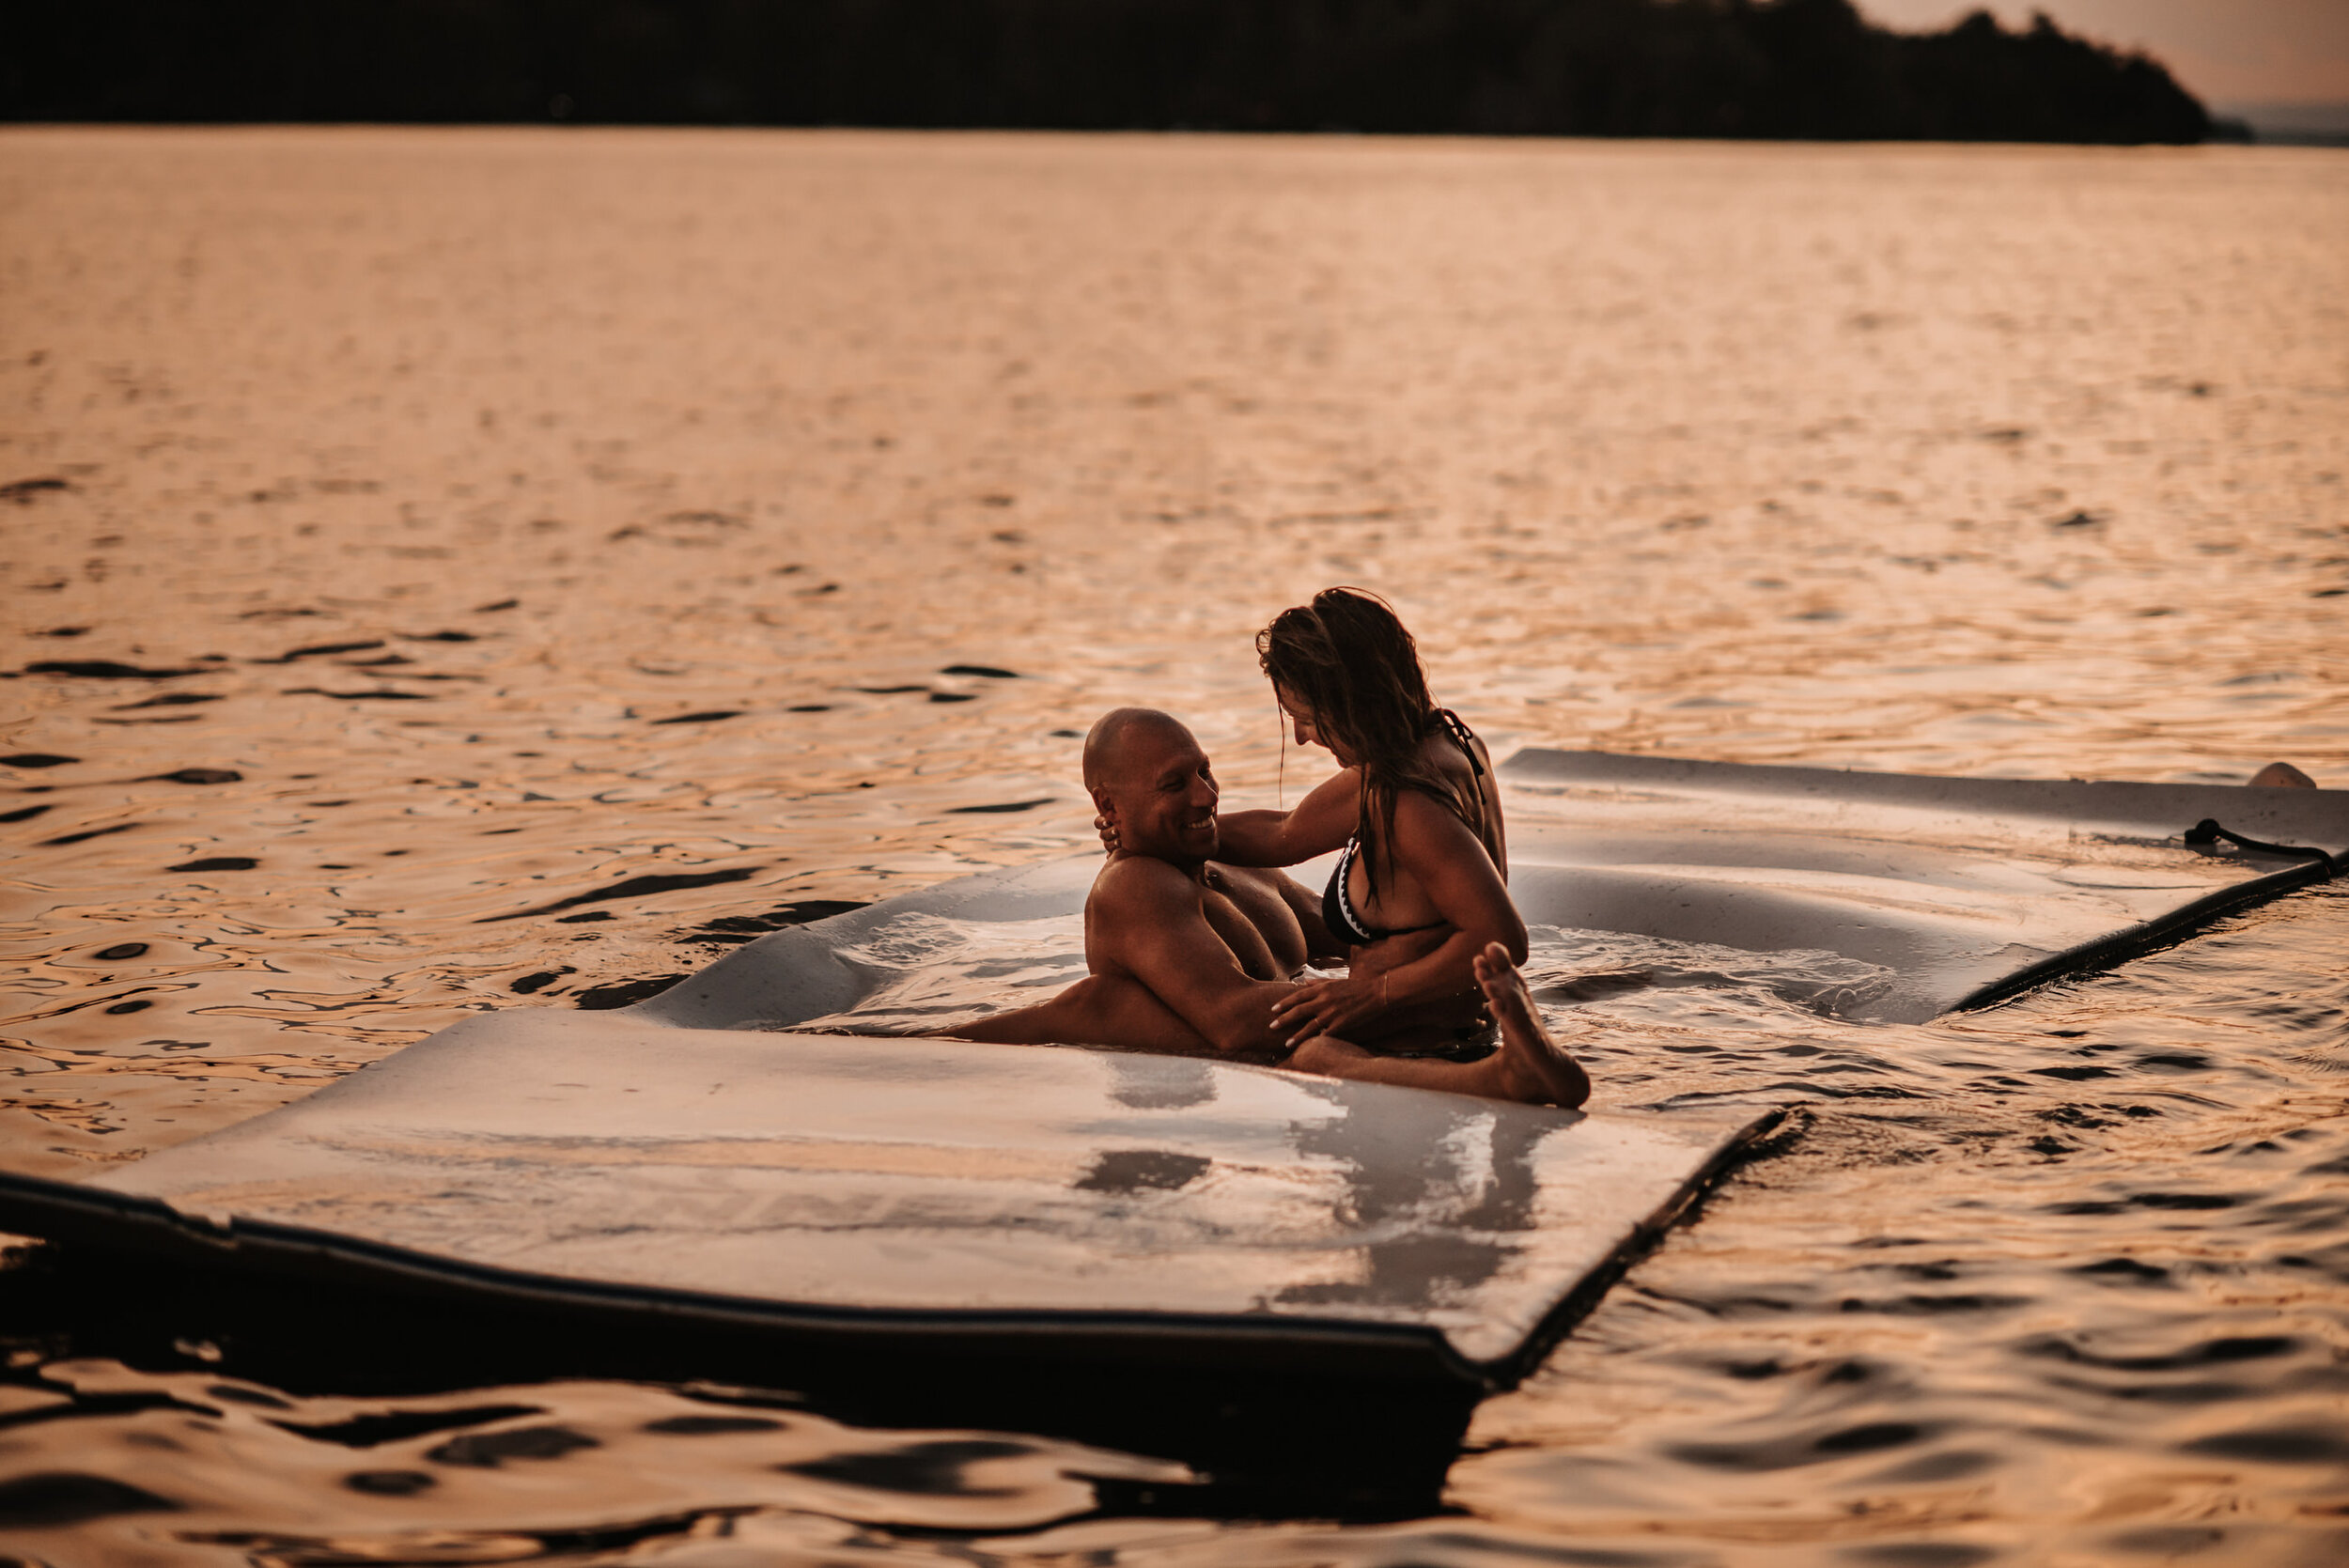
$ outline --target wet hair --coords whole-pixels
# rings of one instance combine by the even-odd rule
[[[1260,666],[1270,680],[1306,708],[1317,732],[1344,746],[1361,768],[1362,786],[1358,832],[1375,821],[1380,831],[1363,833],[1366,873],[1376,887],[1377,853],[1383,848],[1391,856],[1397,799],[1401,790],[1417,789],[1450,806],[1482,838],[1482,797],[1467,798],[1455,781],[1421,758],[1421,745],[1437,715],[1413,638],[1384,598],[1361,589],[1333,586],[1315,595],[1310,604],[1285,610],[1256,636]]]

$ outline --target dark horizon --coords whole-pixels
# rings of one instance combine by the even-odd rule
[[[2014,32],[1980,11],[1937,33],[1906,34],[1870,24],[1847,0],[348,0],[327,8],[298,0],[87,0],[18,8],[0,29],[0,120],[25,122],[734,125],[1098,131],[1113,130],[2189,144],[2234,133],[2156,62],[2068,35],[2045,18]]]

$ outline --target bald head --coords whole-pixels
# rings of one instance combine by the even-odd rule
[[[1196,747],[1195,739],[1186,726],[1163,711],[1135,706],[1112,709],[1096,722],[1087,734],[1082,752],[1082,779],[1089,791],[1110,786],[1118,777],[1131,770],[1138,755],[1145,750],[1154,754],[1169,740]]]
[[[1212,858],[1218,838],[1214,814],[1219,793],[1206,755],[1185,725],[1159,710],[1125,706],[1107,713],[1092,728],[1084,744],[1082,765],[1085,784],[1098,810],[1112,824],[1120,853],[1150,856],[1178,864],[1192,864]]]

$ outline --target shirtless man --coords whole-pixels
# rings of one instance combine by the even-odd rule
[[[1082,756],[1083,780],[1097,807],[1119,824],[1119,846],[1096,878],[1083,912],[1088,977],[1049,1001],[951,1030],[956,1037],[999,1042],[1113,1045],[1149,1050],[1270,1063],[1287,1054],[1289,1043],[1273,1029],[1272,1005],[1293,990],[1293,977],[1314,957],[1341,958],[1311,894],[1281,873],[1216,863],[1218,787],[1208,759],[1187,729],[1166,713],[1121,707],[1098,720],[1086,737]]]
[[[1294,991],[1294,978],[1309,960],[1343,957],[1322,922],[1317,898],[1280,872],[1219,864],[1216,808],[1220,794],[1208,759],[1185,726],[1155,709],[1120,708],[1101,718],[1085,739],[1084,782],[1100,813],[1115,826],[1117,847],[1095,881],[1083,911],[1088,976],[1047,1002],[939,1032],[960,1038],[1004,1043],[1092,1045],[1268,1063],[1333,1077],[1369,1079],[1543,1104],[1579,1105],[1590,1088],[1580,1067],[1549,1038],[1506,951],[1496,943],[1476,960],[1476,975],[1501,1030],[1501,1048],[1476,1063],[1384,1058],[1326,1034],[1298,1043],[1281,1035],[1272,1005]]]

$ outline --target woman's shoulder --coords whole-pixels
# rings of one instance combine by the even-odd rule
[[[1425,788],[1414,787],[1398,791],[1395,800],[1395,817],[1398,832],[1423,834],[1439,831],[1449,836],[1454,828],[1474,837],[1473,830],[1463,820],[1458,803]]]
[[[1404,793],[1417,797],[1432,809],[1457,820],[1465,830],[1481,839],[1498,828],[1500,810],[1498,781],[1485,742],[1446,708],[1437,710],[1418,759],[1444,787],[1442,793],[1430,786],[1417,786]]]
[[[1428,738],[1456,757],[1473,757],[1480,762],[1488,762],[1488,751],[1481,737],[1455,711],[1448,708],[1433,709],[1428,728]]]
[[[1489,755],[1481,739],[1463,726],[1455,731],[1440,715],[1420,742],[1416,760],[1445,779],[1468,784],[1490,770]]]

